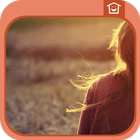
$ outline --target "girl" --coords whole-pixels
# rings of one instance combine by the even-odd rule
[[[74,83],[73,84],[79,88],[83,88],[87,89],[88,87],[88,91],[83,105],[80,109],[67,110],[67,112],[71,112],[82,111],[78,130],[78,134],[118,134],[122,132],[123,132],[129,128],[133,120],[134,114],[134,36],[133,31],[129,24],[127,22],[123,22],[118,28],[114,34],[109,48],[114,50],[115,54],[115,58],[118,64],[115,70],[114,70],[109,73],[103,75],[99,75],[88,78],[84,77],[80,77],[83,79],[87,81],[86,86],[82,87],[79,86]]]

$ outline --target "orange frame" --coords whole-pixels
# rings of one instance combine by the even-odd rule
[[[140,65],[138,65],[138,60],[140,60],[140,55],[137,54],[140,53],[140,40],[137,39],[140,38],[140,19],[139,15],[137,11],[132,5],[127,2],[124,2],[125,10],[124,17],[120,16],[132,25],[135,35],[135,90],[135,115],[134,120],[132,124],[127,131],[124,132],[120,134],[114,135],[82,135],[84,136],[76,135],[42,135],[44,136],[38,135],[25,135],[18,133],[12,129],[11,128],[7,121],[6,116],[6,34],[8,29],[13,22],[18,19],[23,17],[44,16],[52,17],[59,16],[63,17],[76,16],[80,17],[83,16],[100,17],[104,17],[104,0],[96,1],[98,0],[88,0],[88,2],[85,0],[50,0],[51,1],[45,0],[19,0],[21,1],[16,1],[8,5],[4,10],[1,16],[0,23],[0,37],[1,41],[0,43],[1,49],[0,54],[0,61],[1,65],[0,74],[1,79],[0,80],[0,89],[1,93],[0,104],[0,111],[1,109],[0,119],[3,130],[11,137],[15,139],[19,139],[21,140],[28,139],[32,139],[36,140],[41,139],[47,139],[45,138],[53,139],[57,138],[58,139],[64,139],[71,140],[72,138],[77,139],[85,140],[85,138],[92,139],[99,139],[97,140],[104,139],[110,140],[125,139],[131,137],[136,131],[138,129],[140,122],[140,112],[138,108],[139,107],[140,107],[140,100],[139,102],[140,96],[140,87],[138,87],[138,83],[140,83]],[[120,1],[121,0],[117,0],[117,4]],[[113,15],[107,15],[110,16],[115,16]]]

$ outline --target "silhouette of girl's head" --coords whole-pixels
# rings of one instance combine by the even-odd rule
[[[118,64],[115,70],[111,71],[111,74],[113,71],[113,75],[117,75],[121,77],[125,80],[125,83],[121,90],[115,92],[115,94],[111,94],[103,99],[103,100],[95,104],[87,105],[89,106],[84,105],[81,108],[77,109],[73,109],[71,110],[67,109],[67,112],[75,112],[85,110],[85,109],[100,105],[101,105],[109,101],[119,100],[120,99],[126,96],[124,95],[127,94],[127,90],[133,89],[134,87],[134,35],[133,31],[131,27],[127,22],[123,22],[115,31],[112,37],[112,39],[109,48],[110,49],[114,50],[115,54],[115,58]],[[83,81],[84,82],[80,85],[77,84],[72,81],[71,82],[73,85],[79,89],[83,89],[88,91],[89,88],[92,87],[92,84],[100,80],[101,77],[108,75],[108,73],[106,74],[94,75],[89,77],[83,76],[79,76]],[[117,98],[116,96],[117,94]]]
[[[127,75],[128,76],[132,77],[130,78],[132,79],[134,75],[134,35],[133,31],[131,27],[127,22],[123,22],[118,28],[114,34],[113,35],[112,42],[111,40],[110,48],[113,48],[115,51],[115,55],[117,63],[118,61],[118,66],[116,70],[120,72],[121,71],[125,70],[125,72]]]

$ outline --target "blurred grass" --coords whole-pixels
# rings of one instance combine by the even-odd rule
[[[27,18],[23,18],[16,21],[11,25],[7,34],[6,47],[6,114],[9,125],[16,131],[23,134],[56,135],[73,135],[77,133],[78,124],[80,113],[66,113],[66,108],[70,107],[75,104],[76,101],[83,102],[84,96],[84,91],[78,91],[69,81],[69,79],[76,80],[77,74],[90,74],[89,68],[82,60],[84,57],[91,67],[95,75],[108,72],[113,69],[116,65],[110,52],[105,50],[108,46],[108,40],[106,39],[114,27],[117,27],[122,20],[117,18],[70,17],[29,17]]]
[[[6,55],[14,58],[27,57],[31,57],[37,59],[53,60],[54,59],[63,59],[64,57],[75,58],[78,53],[82,54],[85,58],[95,60],[104,60],[104,61],[108,60],[113,59],[110,51],[106,51],[109,45],[109,40],[112,34],[112,29],[117,27],[122,20],[118,18],[88,17],[29,17],[27,18],[22,18],[14,22],[7,33],[6,48]]]
[[[75,24],[73,25],[80,24],[85,24],[90,23],[103,22],[107,20],[110,21],[108,20],[112,21],[113,20],[118,22],[119,20],[121,23],[122,19],[118,18],[108,17],[24,17],[26,18],[21,18],[17,20],[12,23],[9,29],[27,30],[29,29],[38,28],[43,26],[52,25],[67,25],[72,24],[70,25]]]
[[[72,135],[76,134],[77,130],[79,117],[80,113],[65,113],[66,108],[70,107],[70,106],[75,104],[75,101],[83,102],[84,96],[84,91],[78,91],[69,81],[69,79],[75,79],[77,74],[86,74],[90,71],[87,66],[82,60],[67,59],[60,61],[55,60],[51,62],[43,61],[37,61],[33,59],[15,59],[7,58],[6,63],[6,67],[7,72],[6,77],[6,113],[7,119],[11,127],[16,131],[23,134],[62,134],[66,134]],[[95,74],[104,73],[109,71],[116,65],[114,61],[101,62],[87,61],[90,65]]]

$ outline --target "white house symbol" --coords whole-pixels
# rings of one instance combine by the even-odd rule
[[[118,4],[114,2],[112,3],[108,5],[107,5],[109,9],[109,14],[119,14],[119,9],[121,5]]]

